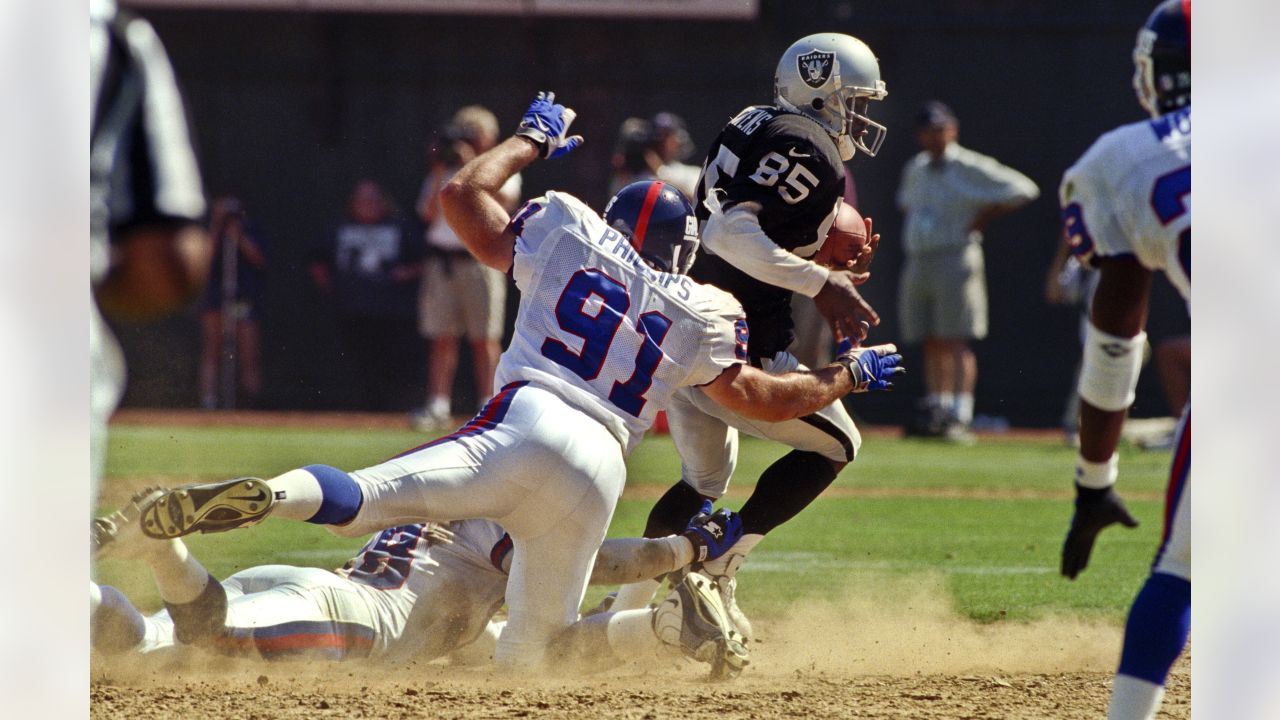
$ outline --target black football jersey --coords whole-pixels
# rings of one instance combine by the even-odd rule
[[[704,204],[708,193],[715,190],[724,211],[741,202],[753,201],[762,206],[758,216],[762,229],[776,244],[803,257],[810,257],[821,245],[820,228],[844,193],[844,173],[838,150],[823,128],[811,119],[770,106],[750,106],[731,119],[714,142],[704,164],[695,206],[700,228],[704,227],[710,213]],[[750,329],[749,353],[753,359],[768,358],[789,346],[794,339],[794,324],[791,317],[791,291],[762,282],[736,268],[725,259],[702,248],[689,276],[732,293],[743,304]]]

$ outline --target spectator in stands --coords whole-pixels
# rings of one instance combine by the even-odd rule
[[[201,311],[202,353],[199,374],[201,408],[255,407],[262,389],[260,330],[258,320],[258,307],[263,287],[263,274],[267,263],[262,236],[253,229],[240,200],[232,195],[224,195],[212,203],[209,231],[214,250]]]
[[[432,158],[430,171],[423,185],[417,204],[418,215],[426,225],[427,260],[419,294],[418,330],[429,342],[427,397],[425,406],[413,415],[414,425],[423,430],[444,427],[452,422],[452,392],[459,354],[458,338],[465,336],[470,345],[476,395],[481,404],[493,395],[493,379],[503,339],[508,278],[474,259],[440,212],[439,192],[461,166],[498,143],[499,131],[497,117],[483,106],[473,105],[458,109],[444,135],[444,140]],[[509,213],[519,204],[522,185],[521,176],[517,173],[500,190],[501,202]],[[463,408],[463,415],[473,408]]]
[[[628,117],[620,126],[611,162],[613,170],[608,191],[614,195],[620,190],[633,182],[657,178],[661,162],[650,146],[653,138],[653,127],[651,121],[638,117]]]
[[[396,215],[380,184],[369,178],[358,180],[349,199],[346,220],[338,225],[317,249],[308,268],[315,287],[334,298],[340,337],[340,354],[348,361],[352,375],[348,378],[358,410],[407,411],[411,389],[402,364],[411,354],[405,352],[405,343],[412,334],[413,286],[421,274],[421,243],[413,241]]]
[[[949,107],[933,100],[920,109],[916,119],[917,140],[922,150],[905,165],[897,200],[905,218],[903,233],[905,261],[900,284],[899,308],[902,337],[908,342],[924,344],[924,371],[927,394],[924,418],[908,426],[908,433],[942,437],[955,442],[973,442],[969,426],[972,421],[977,368],[970,341],[986,337],[988,323],[987,296],[982,242],[984,229],[991,220],[1026,204],[1040,195],[1037,185],[1022,173],[958,144],[958,119]]]
[[[702,168],[682,162],[693,154],[695,148],[684,121],[680,116],[669,112],[660,112],[651,119],[651,137],[648,148],[657,156],[656,177],[677,187],[691,200],[696,197],[696,191]]]

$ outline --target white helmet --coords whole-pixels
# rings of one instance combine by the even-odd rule
[[[867,118],[866,111],[870,100],[882,100],[887,94],[885,84],[880,78],[878,60],[866,44],[852,36],[836,33],[819,33],[802,38],[794,43],[784,52],[775,72],[775,102],[785,110],[805,115],[822,125],[835,141],[843,160],[852,159],[856,149],[874,157],[885,139],[886,127]],[[875,133],[869,144],[862,138],[866,131],[874,129]]]

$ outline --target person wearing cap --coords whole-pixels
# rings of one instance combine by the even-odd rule
[[[458,341],[462,335],[468,339],[472,353],[476,397],[483,402],[493,395],[493,378],[501,348],[506,306],[507,280],[503,274],[487,267],[472,257],[440,211],[439,192],[463,165],[496,145],[500,135],[497,118],[490,110],[478,105],[470,105],[457,110],[431,160],[431,170],[424,183],[417,204],[418,215],[426,225],[427,259],[419,295],[419,333],[430,342],[426,405],[411,416],[416,427],[426,430],[448,427],[452,421],[452,389],[459,356]],[[503,206],[509,213],[518,206],[522,188],[521,176],[515,173],[498,192]],[[472,408],[463,408],[461,414],[467,414]]]
[[[929,101],[916,115],[916,138],[922,150],[906,163],[896,201],[905,216],[903,233],[905,261],[899,288],[900,331],[905,342],[922,343],[927,393],[923,415],[907,426],[908,434],[943,437],[956,442],[970,442],[977,367],[970,341],[986,337],[988,330],[988,306],[982,247],[983,230],[992,219],[1016,209],[1039,197],[1039,188],[1030,178],[990,157],[958,144],[958,120],[952,110],[940,101]]]
[[[693,153],[694,146],[684,121],[680,116],[670,112],[660,112],[651,119],[652,134],[650,147],[661,163],[656,170],[657,178],[673,185],[690,198],[696,197],[698,183],[701,173],[701,167],[683,162]]]

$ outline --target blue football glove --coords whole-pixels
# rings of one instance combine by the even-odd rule
[[[866,347],[851,347],[837,356],[836,361],[844,366],[850,373],[854,386],[852,392],[857,393],[879,390],[893,389],[892,377],[905,372],[905,368],[900,366],[903,357],[897,353],[896,346],[891,344]]]
[[[583,142],[582,135],[566,136],[568,129],[576,116],[576,111],[554,102],[554,92],[543,91],[538,94],[523,115],[515,134],[526,138],[533,142],[543,158],[554,158],[559,157],[571,151]]]
[[[733,547],[743,535],[743,524],[740,516],[729,509],[722,508],[712,513],[712,502],[704,501],[700,512],[692,518],[682,535],[692,543],[694,550],[694,562],[704,562],[716,559]]]

